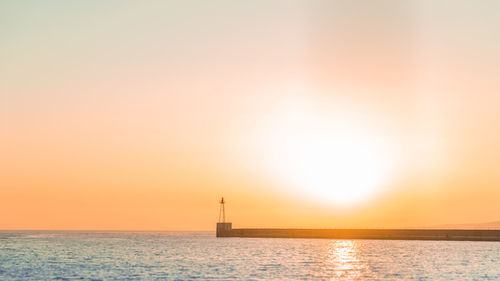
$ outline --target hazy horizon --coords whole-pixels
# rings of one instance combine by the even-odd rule
[[[215,230],[220,196],[227,198],[227,219],[237,227],[310,228],[380,228],[483,223],[500,221],[500,164],[500,133],[497,116],[500,111],[500,22],[498,1],[471,2],[441,1],[321,1],[152,1],[147,4],[131,1],[90,1],[74,2],[1,1],[0,10],[0,230],[28,229],[63,230]]]
[[[212,232],[216,232],[215,227],[212,229],[189,229],[181,230],[159,229],[0,229],[0,231],[39,231],[46,232],[55,231],[96,232],[164,232]],[[454,224],[432,225],[423,225],[413,226],[399,227],[402,229],[478,229],[476,230],[485,229],[489,229],[493,230],[500,229],[500,221],[491,221],[493,222],[477,223],[460,223]],[[378,228],[381,229],[391,229],[391,226]],[[240,227],[244,227],[244,225],[236,223],[236,226]],[[363,229],[363,227],[358,227],[355,229]]]

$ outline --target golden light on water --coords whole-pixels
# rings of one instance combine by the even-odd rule
[[[343,280],[352,280],[360,277],[362,268],[363,267],[358,257],[357,242],[354,240],[332,240],[329,245],[328,250],[327,263],[331,266],[336,278],[343,278]]]

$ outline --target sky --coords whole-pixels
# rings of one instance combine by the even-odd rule
[[[214,230],[221,196],[225,196],[227,217],[235,227],[410,227],[443,224],[487,222],[500,219],[500,145],[498,114],[500,110],[500,26],[499,1],[294,1],[90,1],[1,1],[0,7],[0,229],[190,230]]]

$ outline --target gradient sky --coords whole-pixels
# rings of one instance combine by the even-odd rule
[[[213,230],[218,217],[218,199],[223,195],[227,201],[228,218],[236,227],[400,227],[500,220],[500,1],[2,1],[0,4],[0,229],[128,229],[128,230]],[[330,158],[346,157],[341,162],[358,167],[347,160],[359,143],[377,153],[365,164],[363,151],[351,159],[360,162],[359,169],[351,168],[356,178],[377,182],[377,191],[356,203],[341,205],[336,200],[321,200],[303,192],[315,186],[301,186],[301,170],[313,169],[313,173],[335,173],[337,163]],[[323,134],[347,136],[347,144],[322,138]],[[315,159],[294,153],[313,151]],[[318,164],[305,167],[301,159],[308,159]],[[309,137],[318,133],[319,138],[312,141]]]

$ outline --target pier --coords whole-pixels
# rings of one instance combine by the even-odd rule
[[[294,238],[317,239],[364,239],[387,240],[425,240],[448,241],[496,241],[500,242],[500,230],[468,229],[291,229],[269,228],[240,228],[232,229],[232,222],[226,222],[225,209],[225,201],[223,197],[220,201],[219,217],[219,221],[216,226],[216,237],[262,238]]]
[[[464,230],[442,229],[289,229],[267,228],[239,228],[233,229],[231,223],[225,222],[221,223],[217,223],[216,236],[221,237],[258,238],[297,238],[320,239],[367,239],[390,240],[431,240],[454,241],[500,241],[500,230]]]

